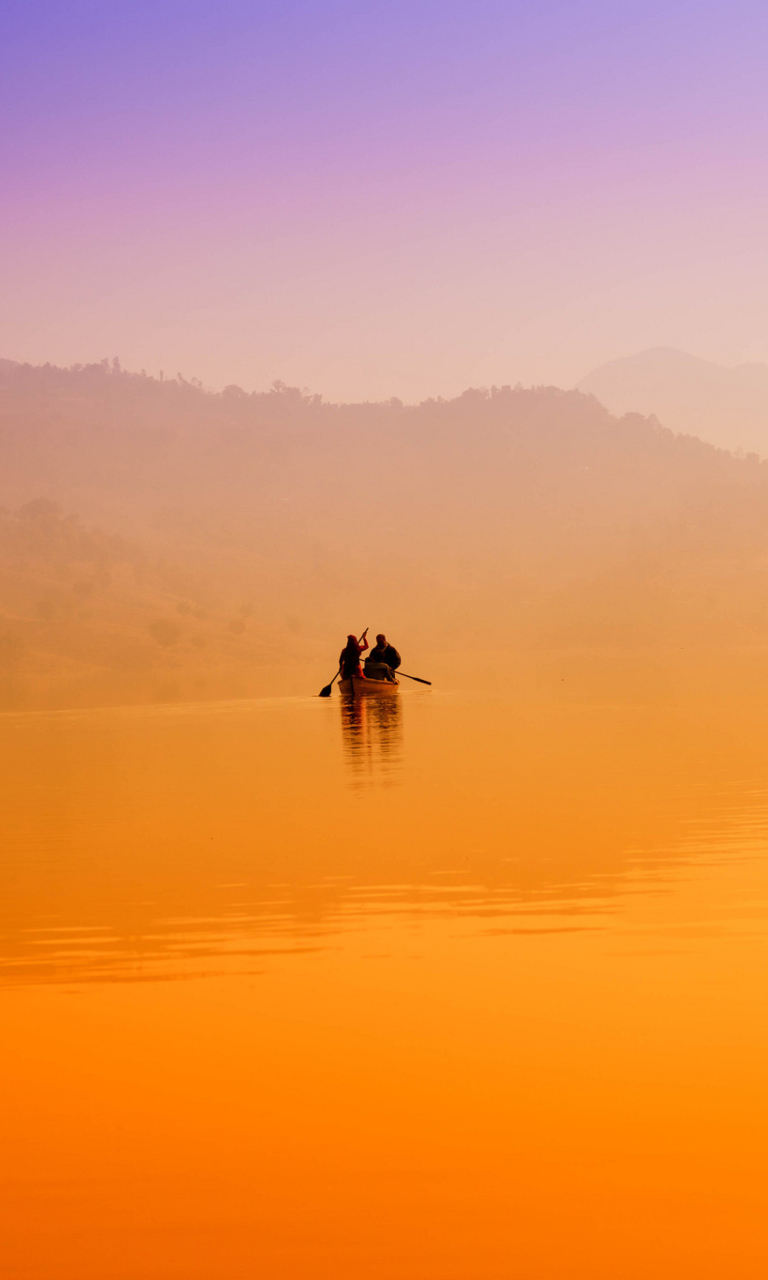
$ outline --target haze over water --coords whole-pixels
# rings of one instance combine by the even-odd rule
[[[768,9],[754,1],[426,0],[375,6],[350,0],[132,0],[131,5],[6,0],[3,11],[0,248],[0,924],[0,1273],[15,1280],[763,1280],[768,1272],[766,1217],[768,838],[768,259],[765,254]],[[434,682],[356,705],[319,697],[347,632],[367,624],[401,649],[405,670]]]
[[[396,700],[350,708],[337,696],[3,715],[2,996],[8,1051],[2,1056],[4,1253],[7,1275],[54,1280],[234,1276],[431,1278],[764,1276],[768,1255],[765,1221],[765,948],[768,929],[768,813],[765,679],[755,660],[588,652],[506,663],[506,678],[491,682],[480,666],[430,690],[401,688]]]

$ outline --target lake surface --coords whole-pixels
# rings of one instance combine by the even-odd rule
[[[768,686],[747,691],[655,674],[621,684],[595,659],[581,682],[556,678],[523,690],[402,689],[394,701],[348,706],[337,696],[0,716],[0,758],[3,780],[0,928],[3,1276],[48,1280],[507,1280],[764,1277],[768,1264],[768,1017]]]

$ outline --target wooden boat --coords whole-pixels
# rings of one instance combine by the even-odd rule
[[[399,682],[378,679],[364,678],[353,676],[341,680],[338,686],[342,694],[353,697],[362,696],[389,696],[395,694],[399,686]]]

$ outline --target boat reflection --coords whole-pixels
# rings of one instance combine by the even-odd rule
[[[352,775],[352,786],[373,785],[377,782],[392,783],[394,775],[402,762],[403,748],[402,708],[399,696],[389,697],[353,697],[341,695],[341,719],[343,740],[346,760]]]
[[[411,921],[459,921],[467,936],[605,929],[640,892],[664,893],[684,868],[718,858],[763,857],[768,829],[766,709],[747,681],[745,698],[704,699],[695,684],[689,698],[599,704],[562,697],[474,694],[424,698],[293,699],[0,717],[0,767],[5,784],[0,826],[0,985],[76,981],[134,981],[261,969],[279,955],[331,947],[370,928],[394,933]],[[710,690],[716,682],[708,668],[702,678]]]

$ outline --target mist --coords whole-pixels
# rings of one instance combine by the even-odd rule
[[[615,417],[591,395],[552,387],[469,389],[453,400],[338,404],[278,383],[267,393],[248,393],[235,385],[213,393],[198,382],[125,372],[116,361],[68,369],[3,362],[0,372],[0,553],[4,606],[0,634],[4,697],[8,706],[69,699],[123,700],[232,695],[295,687],[287,669],[326,671],[348,630],[382,626],[419,659],[488,653],[490,646],[535,653],[549,647],[763,644],[768,630],[764,591],[768,542],[768,465],[753,454],[739,457],[634,412]]]

